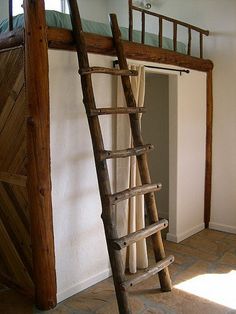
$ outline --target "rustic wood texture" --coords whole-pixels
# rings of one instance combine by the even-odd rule
[[[9,6],[8,4],[9,11],[8,9],[9,13],[9,31],[12,31],[13,29],[13,0],[8,0],[8,1]]]
[[[132,156],[136,156],[152,151],[154,148],[154,146],[150,144],[147,144],[145,145],[133,148],[128,148],[130,149],[112,151],[106,150],[103,152],[101,152],[100,157],[102,159],[111,159],[122,158],[126,158]]]
[[[170,17],[159,14],[155,12],[149,11],[139,6],[133,5],[133,0],[129,0],[128,2],[129,8],[129,27],[130,31],[133,30],[133,12],[136,11],[141,12],[142,37],[142,44],[144,43],[145,37],[145,17],[147,16],[151,16],[156,18],[159,23],[159,47],[163,46],[162,45],[162,31],[163,25],[162,20],[166,21],[172,24],[173,26],[173,49],[176,53],[177,49],[177,29],[179,25],[189,30],[193,30],[198,33],[199,33],[200,37],[200,58],[203,58],[203,35],[208,36],[210,31],[202,29],[193,25]],[[188,53],[189,55],[192,51],[188,49]],[[132,39],[129,35],[129,41],[132,41]]]
[[[155,47],[127,41],[124,41],[124,47],[127,58],[137,60],[154,62],[158,63],[169,64],[196,70],[207,72],[213,68],[213,63],[209,60],[202,59],[186,55],[180,53],[157,47]],[[91,53],[96,53],[98,54],[115,56],[116,55],[113,44],[112,38],[88,33],[87,33],[85,34],[87,49],[87,51]],[[71,31],[53,28],[48,28],[48,39],[50,48],[66,50],[76,50],[76,49]]]
[[[26,85],[26,100],[29,112],[29,117],[27,120],[27,150],[28,154],[27,171],[27,188],[29,199],[29,207],[31,226],[32,249],[33,255],[33,264],[35,288],[35,301],[38,308],[45,310],[55,307],[57,302],[56,297],[56,279],[54,245],[51,192],[50,146],[50,128],[49,99],[49,80],[48,51],[44,1],[38,1],[24,0],[25,24],[25,55],[26,65],[25,69]]]
[[[142,273],[137,275],[134,275],[133,278],[130,279],[126,281],[122,284],[123,289],[126,290],[129,288],[134,286],[144,281],[165,269],[172,263],[174,262],[174,256],[171,255],[156,263],[156,265],[147,269]]]
[[[127,61],[125,55],[123,43],[117,20],[116,15],[112,14],[110,16],[114,44],[116,48],[120,69],[128,69]],[[159,219],[157,209],[154,192],[150,191],[150,193],[144,195],[145,202],[146,208],[149,218],[150,224],[156,223]],[[144,155],[137,156],[137,160],[139,171],[141,181],[143,185],[148,185],[152,184],[149,170],[147,158],[147,154],[142,154]],[[140,146],[144,145],[141,130],[140,118],[130,115],[130,122],[134,146]],[[161,235],[160,231],[152,236],[153,249],[157,263],[165,258],[165,253]],[[132,90],[130,79],[126,77],[121,77],[125,97],[126,101],[128,107],[136,107],[136,102]],[[172,289],[172,285],[170,277],[168,268],[165,268],[158,273],[159,277],[162,291],[169,291]]]
[[[205,200],[204,217],[205,227],[208,228],[209,226],[210,219],[211,213],[211,202],[212,180],[212,140],[213,118],[213,85],[212,70],[207,73],[207,121],[206,142],[206,160],[205,181]]]
[[[104,108],[92,109],[88,109],[87,113],[91,118],[91,116],[106,115],[126,114],[131,114],[144,113],[146,112],[146,108],[142,107],[133,108],[121,107],[118,107],[114,108]]]
[[[26,185],[27,177],[25,176],[14,174],[7,172],[0,172],[0,182],[3,182],[19,186],[26,187]]]
[[[143,184],[145,185],[134,187],[135,188],[130,188],[120,192],[110,195],[109,199],[112,204],[113,205],[114,205],[122,201],[138,195],[143,195],[145,194],[154,192],[159,191],[161,190],[162,186],[161,184]]]
[[[177,28],[178,24],[177,23],[173,23],[173,49],[176,53],[177,49]]]
[[[122,256],[120,252],[112,248],[110,244],[110,240],[119,238],[116,228],[114,227],[115,215],[112,205],[109,201],[109,195],[111,195],[111,188],[106,160],[100,160],[100,152],[104,151],[104,144],[100,125],[98,117],[88,115],[88,119],[92,141],[95,161],[98,179],[98,183],[99,187],[102,206],[102,217],[105,231],[108,250],[113,276],[117,299],[120,313],[125,314],[129,314],[131,313],[129,305],[127,293],[120,287],[125,278],[125,268],[122,260]],[[76,0],[69,0],[68,2],[70,7],[71,15],[71,19],[73,27],[73,33],[76,44],[79,66],[81,68],[89,68],[89,61],[87,51],[86,42],[82,27],[80,16],[78,9],[78,5]],[[87,112],[97,109],[94,96],[91,74],[81,75],[81,81],[83,94],[84,104]]]
[[[163,22],[162,18],[159,18],[159,32],[158,36],[159,40],[159,47],[162,48],[163,40]]]
[[[150,236],[159,231],[160,231],[168,226],[168,222],[166,219],[162,219],[156,223],[137,231],[129,234],[123,237],[112,241],[112,245],[115,249],[119,250],[124,248],[132,244]]]
[[[91,67],[87,69],[80,69],[79,72],[81,75],[92,74],[105,74],[117,76],[121,75],[130,76],[137,76],[138,74],[138,72],[134,70],[121,70],[113,68],[95,67]]]
[[[192,37],[192,33],[191,28],[188,28],[188,55],[191,55],[191,51]]]
[[[142,33],[141,37],[142,35],[141,43],[144,44],[145,44],[145,34],[146,30],[145,32],[146,27],[145,22],[145,14],[146,13],[142,12],[142,24],[141,22],[142,26]]]
[[[17,29],[9,32],[0,34],[0,51],[2,51],[8,49],[15,48],[23,45],[24,41],[23,36],[23,30],[21,29]]]
[[[132,43],[133,37],[133,19],[132,4],[132,0],[129,0],[128,4],[129,2],[129,41],[131,41]]]
[[[195,31],[203,34],[207,36],[209,35],[209,31],[198,27],[193,25],[176,19],[163,15],[150,11],[147,10],[140,7],[138,7],[132,4],[133,1],[129,1],[129,7],[131,4],[132,10],[137,11],[143,13],[143,12],[148,15],[163,19],[164,20],[169,21],[167,22],[175,23],[184,27],[190,28]]]
[[[23,49],[16,49],[9,51],[0,53],[0,66],[1,70],[0,75],[0,148],[0,211],[0,255],[1,259],[0,270],[0,280],[5,284],[11,287],[15,287],[19,290],[33,296],[34,290],[32,276],[32,256],[29,215],[28,210],[28,200],[27,191],[25,186],[26,180],[26,163],[27,159],[26,148],[26,115],[27,111],[26,107],[24,77],[24,62]]]
[[[157,223],[158,219],[154,196],[153,192],[161,189],[161,184],[151,184],[146,156],[148,151],[144,150],[142,155],[136,155],[138,161],[141,180],[143,185],[112,194],[106,159],[101,158],[101,153],[105,152],[101,129],[98,117],[97,115],[93,116],[87,114],[89,124],[93,147],[95,162],[102,205],[102,216],[114,282],[119,310],[120,314],[130,314],[131,310],[125,287],[126,280],[121,253],[112,246],[113,241],[118,238],[115,215],[113,205],[121,201],[144,193],[146,206],[150,217],[150,222]],[[84,104],[87,113],[90,113],[92,109],[97,111],[90,70],[84,73],[83,69],[89,69],[89,62],[85,36],[82,30],[82,25],[78,8],[77,0],[69,0],[69,4],[73,29],[73,34],[76,44],[79,66],[82,71],[80,72]],[[160,279],[162,290],[167,291],[171,291],[171,283],[167,267],[174,260],[173,257],[169,258],[167,264],[160,232],[159,230],[153,237],[152,235],[154,251],[158,264],[154,268],[149,270],[145,275],[134,279],[140,281],[160,271]],[[121,70],[129,70],[124,52],[120,33],[117,21],[115,15],[110,15],[114,43],[118,57],[119,65]],[[139,119],[139,115],[130,114],[130,120],[133,137],[134,145],[136,147],[144,146],[142,139]],[[133,108],[137,107],[133,94],[129,77],[121,73],[121,77],[126,100],[128,107]],[[143,229],[140,234],[143,234]]]

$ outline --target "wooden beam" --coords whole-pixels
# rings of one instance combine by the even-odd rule
[[[1,52],[7,49],[16,48],[23,45],[23,30],[21,29],[17,29],[3,34],[0,34],[0,52]]]
[[[127,41],[124,41],[124,45],[127,58],[137,60],[144,61],[148,61],[157,63],[168,64],[179,66],[191,69],[200,71],[207,72],[213,68],[213,64],[212,61],[198,58],[172,51],[160,48]],[[86,33],[86,44],[88,48],[88,52],[98,54],[115,56],[115,53],[112,38],[88,33]],[[69,50],[74,50],[75,52],[75,47],[71,31],[53,28],[48,28],[48,38],[49,48]]]
[[[55,267],[54,244],[52,212],[51,189],[50,148],[50,125],[49,102],[49,79],[48,50],[44,1],[40,0],[36,1],[24,0],[25,24],[25,44],[26,94],[29,113],[29,117],[27,121],[27,153],[28,157],[27,176],[27,187],[29,198],[29,210],[30,214],[32,243],[34,276],[36,304],[39,309],[48,310],[56,306],[56,276]]]
[[[213,88],[212,71],[207,72],[207,113],[206,111],[207,119],[206,140],[206,158],[205,179],[205,202],[204,217],[205,227],[208,228],[209,226],[211,211],[211,202],[212,180],[212,139],[213,117]]]
[[[8,183],[14,185],[25,187],[26,187],[26,183],[27,177],[25,176],[14,174],[6,172],[0,172],[0,182],[3,182]]]

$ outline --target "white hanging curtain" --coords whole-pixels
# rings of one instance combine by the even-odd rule
[[[119,237],[135,231],[144,228],[145,224],[144,209],[144,199],[143,194],[132,198],[117,205],[116,210],[116,215]],[[134,157],[117,159],[116,164],[116,191],[120,191],[129,188],[141,185],[138,167],[135,155]],[[144,239],[128,247],[124,254],[123,258],[131,273],[135,273],[139,269],[143,269],[148,267],[146,240]],[[116,149],[120,149],[131,148],[133,145],[129,119],[128,115],[117,115],[116,126]],[[131,82],[132,88],[138,107],[143,107],[144,103],[145,89],[145,71],[144,66],[138,65],[130,65],[129,69],[138,71],[138,76],[131,77]],[[117,107],[126,107],[126,103],[122,86],[121,80],[119,77],[117,85]]]

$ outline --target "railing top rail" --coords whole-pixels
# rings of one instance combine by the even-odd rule
[[[198,32],[207,36],[209,35],[209,31],[207,30],[202,29],[193,25],[186,23],[176,19],[171,18],[167,16],[166,16],[153,12],[147,10],[136,6],[135,5],[131,5],[130,8],[136,11],[138,11],[144,13],[148,15],[154,16],[167,21],[178,24],[179,25],[186,27],[186,28],[194,30]]]

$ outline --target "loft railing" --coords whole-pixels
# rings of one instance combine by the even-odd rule
[[[141,26],[142,24],[141,41],[143,45],[145,42],[146,14],[147,15],[156,17],[159,21],[159,34],[157,34],[159,41],[159,47],[162,48],[163,46],[163,21],[167,21],[173,23],[173,50],[177,52],[177,46],[178,26],[184,27],[188,29],[188,45],[187,54],[191,56],[192,42],[192,31],[199,33],[199,52],[200,58],[203,58],[203,36],[209,36],[209,31],[200,28],[192,25],[172,18],[153,12],[147,10],[133,5],[133,0],[129,0],[129,41],[133,42],[133,16],[134,11],[141,12]],[[9,0],[9,26],[8,24],[9,31],[13,31],[13,0]]]
[[[203,58],[203,35],[207,36],[209,35],[209,31],[200,28],[184,22],[153,12],[147,10],[133,5],[133,0],[129,0],[129,41],[133,42],[133,21],[134,11],[141,12],[141,24],[142,28],[141,35],[141,41],[143,45],[145,42],[146,17],[147,15],[156,17],[159,21],[159,34],[157,34],[159,41],[159,47],[162,48],[163,46],[163,21],[167,21],[173,23],[173,49],[176,53],[177,49],[177,43],[178,29],[178,25],[187,28],[188,32],[188,45],[187,54],[191,56],[192,42],[192,31],[199,33],[199,52],[200,58]]]

